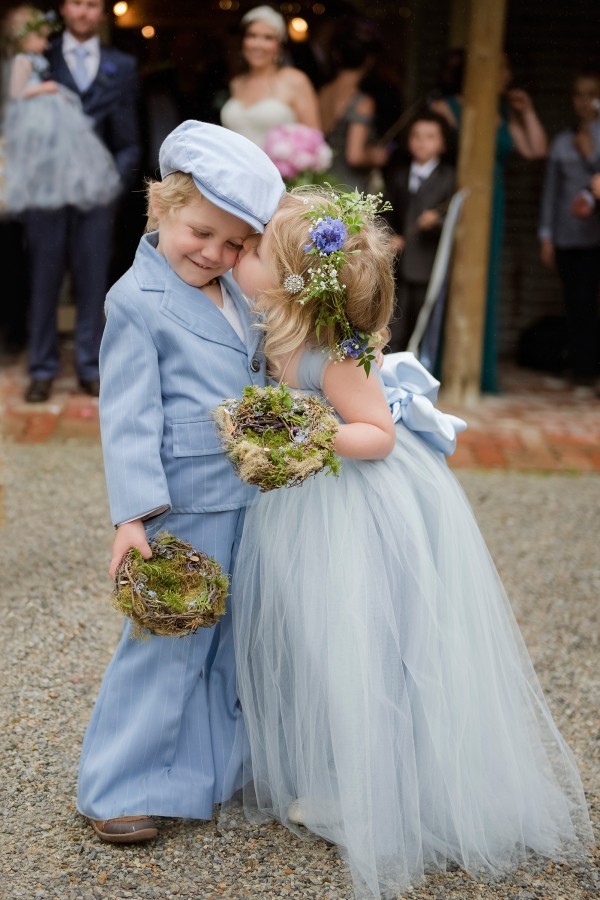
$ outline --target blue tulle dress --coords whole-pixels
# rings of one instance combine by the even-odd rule
[[[349,865],[357,897],[395,897],[429,872],[457,864],[473,875],[500,875],[516,867],[530,850],[557,859],[584,853],[593,835],[576,762],[553,721],[501,583],[465,495],[444,460],[460,423],[432,407],[431,378],[408,353],[387,356],[384,375],[394,407],[398,441],[385,461],[344,461],[340,477],[320,474],[296,487],[259,494],[248,511],[233,580],[233,607],[239,692],[250,746],[243,804],[252,820],[274,817],[301,836],[318,835],[336,844]],[[325,360],[320,352],[308,352],[300,363],[300,388],[320,395]],[[306,829],[289,821],[293,809],[303,821]]]
[[[120,191],[121,183],[112,155],[94,131],[93,122],[83,111],[80,98],[62,84],[56,93],[21,98],[28,85],[41,83],[48,69],[48,62],[42,55],[18,54],[13,60],[9,86],[19,83],[9,94],[5,107],[2,128],[5,141],[5,182],[3,207],[7,213],[18,214],[28,209],[56,209],[69,205],[85,210],[112,202]]]

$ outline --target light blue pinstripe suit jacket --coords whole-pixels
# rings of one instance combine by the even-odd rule
[[[231,510],[246,506],[255,490],[239,481],[223,452],[212,419],[211,410],[226,398],[239,396],[246,384],[264,384],[264,359],[259,349],[260,331],[253,327],[254,318],[231,275],[223,278],[238,310],[245,331],[246,347],[217,307],[199,290],[188,285],[175,274],[164,257],[156,253],[156,232],[142,237],[132,268],[110,289],[106,304],[107,318],[100,354],[101,389],[100,410],[102,440],[111,514],[115,525],[160,509],[180,513],[199,513]]]

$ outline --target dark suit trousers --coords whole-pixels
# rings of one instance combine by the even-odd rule
[[[574,375],[584,377],[594,376],[600,373],[600,349],[598,345],[598,298],[600,287],[600,247],[560,248],[556,247],[556,264],[562,284],[567,319],[569,352],[570,362]]]
[[[109,268],[112,252],[112,239],[114,206],[106,206],[83,212],[71,206],[53,211],[32,210],[27,213],[25,222],[28,250],[30,277],[29,373],[33,379],[54,379],[59,367],[59,350],[57,312],[60,290],[67,264],[70,269],[76,305],[75,353],[77,374],[80,379],[91,380],[98,378],[98,354],[104,326],[104,302],[108,288]]]
[[[396,283],[396,296],[394,314],[390,324],[391,337],[389,342],[390,352],[404,351],[414,330],[418,316],[424,302],[428,284],[422,283],[410,282],[398,277]]]

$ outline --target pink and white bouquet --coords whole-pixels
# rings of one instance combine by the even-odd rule
[[[263,149],[278,168],[288,187],[300,184],[311,184],[324,183],[321,177],[329,169],[333,156],[331,148],[326,142],[321,131],[299,123],[273,127],[268,133]]]

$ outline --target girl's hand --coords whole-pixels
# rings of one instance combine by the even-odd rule
[[[141,554],[144,559],[149,559],[152,555],[146,536],[144,526],[141,520],[139,519],[118,526],[113,544],[112,557],[110,562],[109,571],[110,577],[114,580],[120,563],[127,552],[131,549],[137,549]]]
[[[542,264],[546,267],[551,269],[554,268],[555,256],[553,241],[546,239],[541,241],[540,250],[540,257]]]
[[[398,252],[402,252],[404,248],[405,244],[405,239],[403,236],[394,234],[391,239],[392,247]]]
[[[594,196],[598,200],[600,200],[600,173],[593,176],[591,180],[591,190]]]

